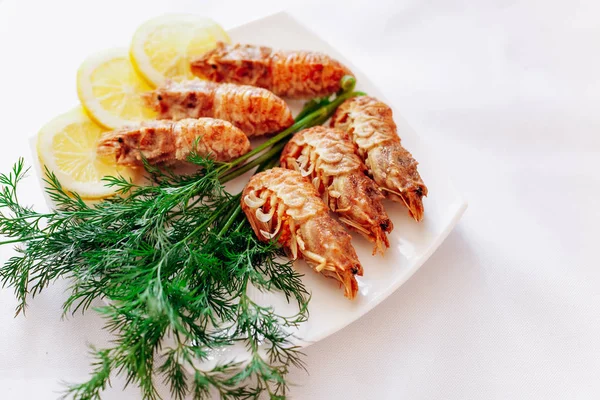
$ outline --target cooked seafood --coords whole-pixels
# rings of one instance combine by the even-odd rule
[[[228,121],[239,128],[250,137],[279,131],[292,125],[294,121],[291,111],[286,103],[268,90],[252,86],[210,82],[198,80],[193,80],[182,82],[170,82],[146,95],[147,102],[159,112],[159,119],[170,119],[177,120],[188,118],[210,117]]]
[[[242,193],[241,205],[255,233],[260,240],[265,241],[275,238],[284,246],[292,259],[303,257],[314,270],[339,281],[343,285],[346,297],[353,299],[358,291],[358,284],[354,275],[362,276],[363,270],[351,242],[351,237],[338,222],[333,219],[315,189],[299,172],[280,168],[273,168],[252,177]]]
[[[331,126],[342,129],[348,132],[358,147],[358,153],[365,161],[370,175],[387,197],[395,201],[403,203],[408,209],[411,216],[418,222],[422,219],[424,211],[422,197],[427,195],[428,191],[417,170],[418,163],[406,149],[402,146],[392,114],[392,110],[384,103],[372,97],[366,96],[359,96],[346,101],[337,109],[331,121]]]
[[[230,45],[220,42],[214,50],[208,52],[191,62],[191,69],[195,75],[212,81],[251,85],[265,88],[280,96],[294,98],[309,98],[330,95],[340,90],[340,79],[345,75],[353,75],[349,69],[337,61],[322,53],[307,51],[288,51],[274,50],[268,47],[240,44]]]
[[[356,147],[347,133],[338,129],[319,126],[300,131],[288,142],[281,155],[281,167],[297,170],[312,183],[330,209],[338,214],[340,221],[352,229],[360,233],[375,244],[373,254],[379,251],[383,254],[389,243],[386,233],[391,232],[393,226],[382,204],[383,196],[373,181],[366,174],[367,168],[360,157],[355,153]]]
[[[153,164],[186,161],[193,148],[199,155],[210,155],[218,161],[229,161],[247,153],[250,149],[249,140],[243,132],[228,122],[210,118],[186,119],[176,122],[164,120],[144,122],[138,126],[125,127],[114,131],[104,133],[101,137],[98,146],[98,153],[104,155],[114,155],[117,164],[132,166],[139,166],[143,164],[142,159],[146,158],[149,163]]]

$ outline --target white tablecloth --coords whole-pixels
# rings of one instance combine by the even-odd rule
[[[361,320],[306,350],[309,375],[297,370],[291,373],[293,399],[600,399],[600,210],[598,199],[600,195],[600,3],[596,0],[427,0],[353,0],[339,3],[307,0],[297,4],[275,1],[206,2],[205,12],[228,27],[285,8],[334,45],[369,76],[402,111],[405,119],[430,143],[442,169],[450,175],[471,204],[459,225],[430,260],[397,292]],[[0,399],[56,399],[61,380],[82,381],[88,372],[87,343],[102,345],[108,337],[101,331],[102,321],[93,312],[61,321],[60,306],[65,285],[57,284],[32,302],[26,317],[12,318],[15,303],[10,290],[0,290]],[[17,46],[24,32],[36,31],[35,23],[16,32],[4,32],[8,20],[34,15],[52,18],[58,14],[89,15],[80,25],[96,27],[108,8],[115,13],[135,12],[132,3],[121,1],[84,2],[5,0],[0,6],[0,114],[3,125],[17,108],[29,107],[49,118],[60,112],[49,100],[47,90],[64,90],[50,82],[47,87],[28,87],[25,80],[21,98],[2,98],[2,84],[22,67],[42,74],[46,63],[61,62],[62,54],[53,55],[42,31],[35,48]],[[36,133],[6,130],[1,127],[0,166],[4,173],[21,151],[28,152],[24,137]],[[136,6],[149,15],[186,10],[186,1],[139,1]],[[115,379],[105,399],[133,399],[139,396],[134,387],[122,392],[123,379]],[[38,66],[19,66],[19,51],[41,52]],[[64,38],[80,33],[66,32]],[[63,89],[74,91],[74,84]]]

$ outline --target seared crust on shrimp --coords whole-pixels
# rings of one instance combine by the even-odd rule
[[[342,129],[348,132],[358,147],[358,153],[365,161],[370,175],[387,197],[395,201],[403,203],[408,209],[411,216],[417,221],[421,220],[424,212],[422,198],[428,194],[428,190],[421,178],[417,169],[418,163],[402,145],[390,107],[374,98],[367,96],[359,96],[346,101],[337,109],[331,121],[331,126]]]
[[[353,299],[358,291],[358,284],[354,275],[362,276],[363,270],[351,242],[351,238],[341,225],[330,216],[326,205],[322,202],[315,189],[299,172],[281,168],[273,168],[252,177],[242,193],[241,205],[255,233],[260,240],[267,241],[277,237],[292,259],[304,258],[315,271],[337,280],[343,285],[346,297]]]
[[[280,96],[294,98],[309,98],[330,95],[340,90],[340,79],[345,75],[353,75],[349,69],[337,61],[322,53],[309,51],[288,51],[274,50],[268,47],[243,44],[230,45],[220,42],[217,47],[191,62],[191,69],[196,76],[217,82],[226,82],[256,86],[265,88]]]
[[[391,232],[393,225],[382,205],[383,196],[375,184],[366,174],[367,168],[361,158],[355,153],[356,147],[347,133],[338,129],[319,126],[299,131],[288,143],[282,153],[280,161],[282,167],[298,171],[312,183],[330,209],[338,214],[340,221],[352,229],[360,233],[375,244],[373,253],[379,252],[383,254],[389,243],[386,233]]]
[[[180,161],[186,161],[193,149],[200,155],[209,155],[218,161],[229,161],[247,153],[250,149],[249,140],[243,132],[228,122],[210,118],[186,119],[176,122],[164,120],[143,122],[138,126],[125,127],[114,131],[104,133],[101,137],[98,146],[98,153],[102,155],[113,155],[119,165],[142,166],[144,157],[150,164],[168,164]]]
[[[212,117],[228,121],[243,131],[249,137],[276,132],[286,128],[293,124],[294,120],[291,111],[286,103],[268,90],[252,86],[210,82],[196,79],[191,81],[177,82],[172,81],[145,95],[148,102],[159,114],[158,118],[178,120],[188,118]]]

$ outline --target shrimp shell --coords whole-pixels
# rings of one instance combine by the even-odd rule
[[[348,100],[339,106],[331,120],[331,126],[342,129],[348,132],[357,146],[359,156],[364,160],[370,175],[387,197],[393,200],[404,204],[408,209],[411,216],[418,222],[422,219],[424,211],[422,197],[427,196],[428,191],[419,174],[417,168],[418,163],[406,149],[402,146],[393,117],[391,108],[375,98],[367,96],[360,96]]]
[[[256,136],[279,131],[292,125],[294,121],[291,111],[286,103],[268,90],[252,86],[222,83],[222,84],[195,79],[190,81],[178,82],[171,81],[152,92],[145,94],[146,102],[159,113],[159,119],[169,119],[178,120],[186,118],[193,118],[208,117],[226,120],[242,130],[249,137]]]
[[[304,258],[314,270],[337,280],[343,285],[346,297],[353,299],[358,291],[358,284],[354,275],[362,276],[363,270],[351,242],[351,237],[338,222],[329,215],[327,208],[312,185],[303,178],[299,172],[280,168],[274,168],[253,176],[242,192],[241,206],[258,238],[264,242],[278,236],[278,242],[283,246],[292,259]],[[265,200],[261,207],[251,207],[257,203],[257,199]],[[266,223],[263,215],[273,215]]]
[[[179,161],[186,161],[193,148],[200,155],[210,155],[217,161],[229,161],[247,153],[250,149],[249,140],[243,132],[228,122],[210,118],[186,119],[175,122],[164,120],[143,122],[138,126],[124,127],[120,129],[102,134],[98,146],[98,154],[114,156],[119,165],[142,166],[144,157],[150,164],[167,164]]]
[[[337,61],[322,53],[309,51],[288,51],[274,50],[268,47],[241,44],[229,45],[219,42],[216,48],[191,62],[191,69],[196,76],[216,82],[226,82],[256,86],[271,90],[276,95],[292,98],[310,98],[331,95],[340,89],[340,79],[345,75],[353,75],[349,69]]]
[[[346,132],[337,129],[318,126],[298,132],[288,143],[282,153],[280,161],[282,167],[299,171],[302,175],[306,176],[332,210],[338,214],[341,222],[364,236],[374,244],[373,255],[378,251],[383,254],[389,243],[386,233],[392,232],[393,225],[384,209],[382,202],[384,197],[378,189],[376,184],[366,175],[367,168],[360,157],[355,153],[356,147]]]

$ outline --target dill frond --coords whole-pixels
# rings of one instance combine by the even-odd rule
[[[106,177],[106,184],[115,188],[117,195],[94,204],[88,204],[76,194],[66,191],[51,171],[45,170],[45,191],[56,207],[49,213],[40,213],[18,200],[18,186],[28,171],[20,158],[9,174],[0,174],[0,232],[7,239],[0,244],[15,244],[15,254],[0,267],[0,282],[4,288],[12,288],[18,301],[17,314],[25,312],[28,301],[57,279],[66,279],[72,283],[62,311],[72,314],[89,310],[96,299],[106,299],[108,304],[94,309],[106,320],[105,328],[116,337],[109,348],[91,349],[93,361],[89,379],[84,383],[67,385],[65,397],[77,399],[99,399],[113,374],[124,375],[128,384],[138,385],[145,399],[159,399],[155,384],[158,378],[166,383],[176,400],[190,396],[204,400],[216,392],[222,399],[250,399],[266,393],[272,398],[284,398],[288,390],[286,375],[291,367],[304,368],[301,350],[292,344],[291,329],[307,320],[310,295],[290,262],[282,261],[282,250],[277,244],[258,242],[240,210],[240,196],[226,192],[223,183],[254,167],[265,168],[277,159],[283,143],[296,131],[325,121],[344,100],[357,94],[352,80],[334,100],[322,99],[307,105],[307,109],[293,126],[246,155],[229,163],[218,163],[192,152],[189,161],[199,167],[195,173],[184,175],[146,164],[146,171],[152,185],[140,185],[120,177]],[[209,350],[228,346],[242,342],[251,354],[248,362],[217,365],[210,370],[201,370],[197,365],[208,358]],[[279,315],[273,308],[255,303],[248,294],[250,287],[260,290],[280,292],[288,301],[298,303],[298,313],[291,316]]]

